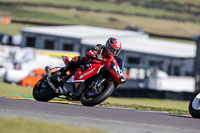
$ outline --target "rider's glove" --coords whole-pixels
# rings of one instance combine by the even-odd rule
[[[102,59],[102,56],[100,54],[96,54],[96,59]]]

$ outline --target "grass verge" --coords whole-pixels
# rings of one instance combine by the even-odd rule
[[[100,105],[102,106],[111,107],[116,107],[127,108],[131,108],[137,110],[153,111],[158,111],[167,112],[173,114],[189,114],[189,112],[187,110],[174,108],[160,107],[154,107],[153,103],[152,102],[152,106],[147,106],[135,104],[128,105],[124,104],[112,103],[108,102],[104,102]],[[142,98],[141,101],[143,101]],[[160,100],[159,100],[159,101],[163,102]]]
[[[74,126],[61,124],[59,123],[48,123],[44,121],[28,120],[27,120],[20,118],[8,118],[0,117],[0,125],[1,133],[13,133],[13,131],[16,133],[105,133],[102,131],[100,131],[96,129],[90,128],[81,128]]]
[[[177,114],[189,114],[188,109],[189,101],[185,101],[169,100],[158,99],[142,98],[117,98],[111,97],[106,100],[106,101],[99,105],[102,106],[109,106],[126,108],[130,108],[138,110],[147,110],[162,111]],[[30,88],[22,87],[17,85],[13,85],[1,82],[0,83],[0,94],[16,95],[27,98],[32,98],[32,89]],[[63,99],[57,98],[53,99],[56,100],[63,101]],[[78,102],[76,101],[71,101],[74,102]]]

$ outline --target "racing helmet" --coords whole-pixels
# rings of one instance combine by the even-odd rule
[[[108,39],[105,45],[105,49],[108,55],[111,56],[109,55],[118,56],[121,50],[121,42],[117,39],[112,37]]]

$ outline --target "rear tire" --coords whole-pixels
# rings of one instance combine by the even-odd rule
[[[200,118],[200,93],[198,94],[196,94],[192,99],[190,102],[189,107],[189,111],[192,117],[196,118]]]
[[[84,89],[84,90],[81,95],[81,103],[86,106],[94,106],[98,104],[99,104],[105,100],[111,95],[114,90],[114,83],[110,80],[105,80],[103,83],[103,85],[107,85],[106,86],[101,94],[95,97],[91,98],[87,98],[86,96],[88,89]]]
[[[53,99],[56,95],[53,90],[48,84],[46,80],[46,76],[45,76],[41,79],[40,79],[34,87],[33,90],[33,96],[35,100],[40,101],[44,101],[46,102]]]

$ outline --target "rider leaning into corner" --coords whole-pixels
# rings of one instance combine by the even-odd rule
[[[80,67],[80,66],[85,64],[89,61],[93,59],[108,59],[114,56],[116,59],[119,54],[121,50],[121,42],[117,39],[112,37],[108,39],[105,45],[98,44],[92,49],[87,52],[86,57],[77,56],[73,58],[72,59],[66,66],[60,69],[60,71],[57,71],[56,75],[58,76],[62,76],[62,75],[66,74],[67,71],[74,70]],[[127,80],[124,78],[122,78],[120,79],[121,83],[123,83]]]

